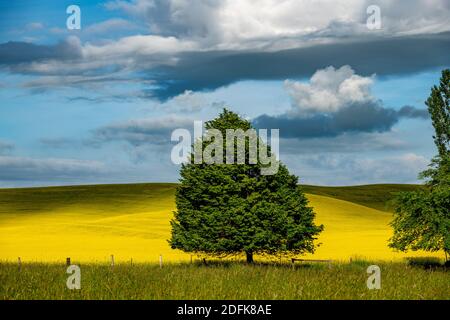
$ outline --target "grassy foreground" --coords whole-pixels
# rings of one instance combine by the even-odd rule
[[[418,266],[411,266],[404,263],[376,263],[381,269],[381,290],[368,290],[366,283],[368,276],[366,272],[369,262],[357,261],[352,263],[341,264],[335,263],[330,266],[317,264],[299,265],[294,268],[287,264],[260,264],[250,266],[239,263],[211,263],[207,265],[182,263],[165,265],[161,270],[156,264],[121,264],[113,267],[96,264],[81,264],[81,290],[69,290],[66,286],[67,275],[65,266],[61,264],[25,264],[19,272],[16,264],[0,263],[0,299],[191,299],[315,299],[450,299],[450,274],[441,267],[428,269]]]
[[[129,185],[101,185],[0,190],[0,260],[14,262],[20,257],[23,262],[53,262],[64,263],[66,257],[71,257],[73,261],[84,262],[108,262],[112,253],[118,263],[128,261],[158,263],[159,255],[163,255],[164,262],[181,262],[190,260],[190,255],[170,248],[167,242],[170,236],[170,222],[175,208],[174,197],[176,184],[131,184]],[[325,225],[325,229],[320,235],[318,241],[321,245],[314,255],[307,255],[306,258],[348,261],[351,257],[372,260],[398,261],[408,256],[431,256],[443,258],[443,254],[418,252],[408,253],[397,253],[388,248],[387,243],[392,233],[389,223],[392,219],[392,213],[386,210],[389,201],[396,192],[418,188],[410,185],[373,185],[354,187],[324,187],[302,186],[316,213],[316,223]]]

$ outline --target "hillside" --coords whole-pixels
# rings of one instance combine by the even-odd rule
[[[133,184],[131,185],[108,185],[61,187],[0,190],[0,260],[16,260],[19,255],[24,260],[47,261],[60,261],[69,256],[76,261],[106,261],[112,253],[120,261],[157,261],[159,254],[163,255],[165,261],[177,261],[190,259],[189,255],[170,249],[167,243],[170,233],[170,221],[174,208],[174,192],[177,184]],[[406,255],[392,252],[386,245],[391,233],[390,227],[391,213],[373,208],[383,208],[394,192],[405,190],[414,186],[391,186],[385,188],[381,186],[341,187],[337,188],[304,186],[311,204],[317,213],[317,223],[325,224],[325,230],[318,239],[321,244],[314,257],[321,258],[346,260],[353,255],[377,259],[397,259]],[[413,253],[412,257],[424,254]]]
[[[19,214],[46,212],[63,207],[82,206],[111,211],[122,210],[125,205],[137,206],[144,205],[150,200],[154,205],[157,200],[163,200],[169,197],[173,197],[177,184],[165,183],[150,183],[148,184],[89,185],[81,186],[4,189],[0,189],[0,213]],[[388,203],[397,192],[410,191],[422,187],[418,185],[386,184],[384,185],[373,185],[342,187],[333,187],[302,185],[302,189],[306,193],[324,196],[352,202],[379,210],[384,210],[389,207]]]
[[[302,189],[307,193],[339,199],[351,202],[379,210],[386,211],[392,211],[392,206],[390,202],[397,193],[417,190],[424,187],[420,185],[400,184],[380,184],[376,185],[349,186],[345,187],[332,187],[320,186],[302,185]]]

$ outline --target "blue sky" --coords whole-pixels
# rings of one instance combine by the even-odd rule
[[[432,141],[433,129],[424,104],[432,86],[438,83],[441,70],[450,65],[450,5],[445,1],[370,1],[380,7],[381,29],[373,31],[367,27],[367,1],[326,1],[319,4],[306,0],[266,1],[258,5],[253,1],[160,0],[106,1],[19,1],[0,1],[0,187],[11,187],[100,183],[169,182],[178,181],[178,167],[170,161],[170,132],[177,127],[191,129],[194,120],[210,120],[225,106],[251,120],[256,127],[280,129],[280,158],[303,183],[326,185],[346,185],[380,183],[416,183],[418,173],[425,168],[436,151]],[[66,8],[73,3],[81,8],[81,30],[68,30]]]

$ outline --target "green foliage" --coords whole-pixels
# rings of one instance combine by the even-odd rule
[[[450,210],[450,188],[437,187],[431,190],[403,193],[399,196],[397,209],[392,224],[394,228],[394,235],[391,241],[391,247],[403,251],[410,249],[415,250],[437,251],[443,250],[450,253]]]
[[[432,188],[441,185],[445,185],[450,188],[450,154],[447,153],[447,155],[441,156],[437,156],[432,159],[428,169],[422,172],[419,177],[427,181],[426,185]]]
[[[449,103],[450,99],[450,69],[442,70],[442,75],[439,87],[435,86],[432,89],[430,96],[426,102],[435,130],[434,141],[438,151],[438,155],[433,159],[429,169],[421,173],[421,177],[428,180],[428,185],[433,186],[445,184],[450,187],[450,107]]]
[[[181,183],[176,193],[177,210],[172,221],[172,237],[169,241],[171,247],[188,252],[221,256],[234,255],[245,252],[248,262],[252,262],[253,254],[279,254],[292,255],[315,251],[314,241],[324,226],[316,226],[313,222],[315,215],[301,189],[297,188],[298,178],[290,174],[285,166],[280,164],[278,172],[273,175],[261,175],[261,163],[251,164],[247,161],[243,164],[196,164],[192,161],[181,166]],[[239,129],[246,130],[251,128],[251,124],[231,111],[224,110],[218,118],[206,123],[206,130],[216,129],[224,133],[226,129]],[[246,150],[246,159],[248,159],[248,140]]]
[[[436,266],[432,272],[421,267],[398,262],[368,261],[357,261],[350,264],[333,263],[331,267],[321,264],[296,265],[295,270],[288,262],[281,264],[262,264],[244,265],[240,263],[209,263],[206,267],[195,260],[193,264],[165,264],[161,270],[157,263],[129,264],[117,264],[113,268],[105,264],[81,264],[81,290],[67,290],[66,283],[68,275],[64,264],[48,264],[24,263],[20,272],[16,264],[0,262],[0,300],[74,300],[120,300],[124,299],[143,300],[270,300],[353,299],[393,299],[448,300],[450,291],[450,273],[443,268]],[[367,277],[366,268],[372,264],[379,265],[382,271],[382,290],[368,290],[366,286]],[[427,262],[422,261],[424,267]]]
[[[430,114],[435,131],[434,140],[439,154],[433,158],[428,170],[421,173],[420,177],[427,180],[428,189],[414,192],[401,193],[396,200],[396,213],[392,225],[394,229],[394,234],[390,242],[390,247],[404,251],[408,249],[434,251],[443,250],[446,254],[450,253],[450,138],[450,69],[445,69],[442,73],[439,87],[435,86],[431,89],[431,94],[426,103]]]
[[[442,70],[442,76],[440,80],[440,87],[434,86],[430,96],[426,102],[436,133],[433,138],[438,149],[439,155],[441,157],[447,157],[450,149],[450,107],[449,103],[450,99],[450,69]]]

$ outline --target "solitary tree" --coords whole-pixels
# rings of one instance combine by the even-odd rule
[[[396,198],[396,210],[392,224],[395,233],[390,241],[390,247],[403,251],[412,250],[438,251],[443,250],[447,259],[450,249],[450,109],[449,105],[450,95],[450,69],[445,69],[442,73],[440,85],[432,88],[430,96],[426,102],[435,131],[434,140],[439,154],[433,158],[428,170],[421,173],[420,177],[426,180],[426,190],[402,193]]]
[[[285,165],[279,164],[278,172],[272,175],[261,175],[263,165],[259,160],[252,165],[249,160],[249,141],[248,136],[245,141],[245,164],[226,164],[225,155],[213,154],[224,158],[223,164],[195,163],[193,156],[188,163],[181,165],[181,183],[176,192],[176,209],[172,222],[172,236],[169,242],[172,248],[198,254],[207,254],[220,257],[245,253],[247,262],[252,263],[254,254],[279,254],[292,255],[315,251],[314,241],[323,228],[314,224],[314,213],[298,184],[298,178],[290,174]],[[225,109],[217,118],[205,124],[207,131],[217,130],[226,137],[226,129],[241,129],[245,131],[253,128],[249,122],[242,119],[236,114]],[[203,142],[202,148],[207,146],[208,142]],[[238,153],[235,145],[234,156]],[[225,149],[225,140],[222,145]]]

